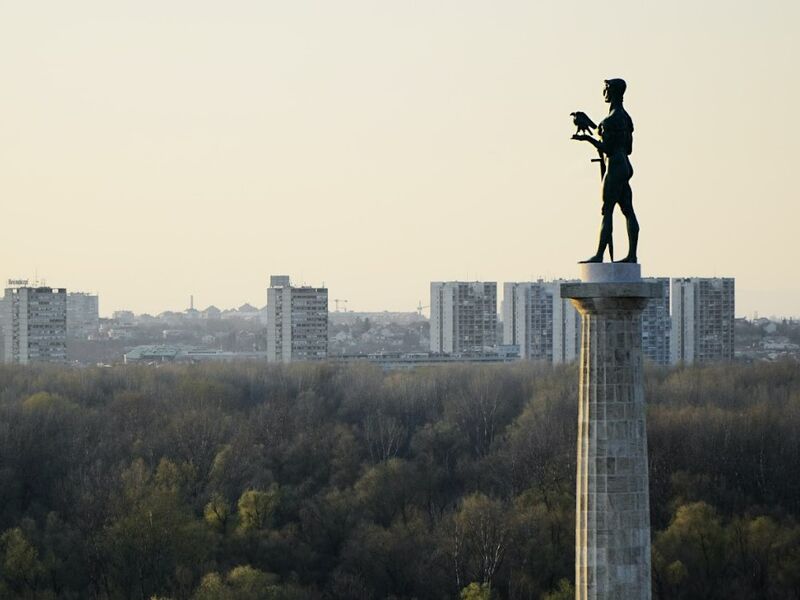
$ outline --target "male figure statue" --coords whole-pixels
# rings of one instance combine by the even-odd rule
[[[639,226],[632,205],[632,192],[629,182],[634,172],[628,157],[632,152],[633,121],[623,107],[623,97],[626,90],[626,82],[621,79],[605,79],[604,96],[605,100],[610,106],[609,114],[598,126],[599,139],[583,134],[572,135],[572,139],[590,142],[598,151],[601,161],[602,189],[602,220],[598,248],[596,254],[583,262],[594,263],[603,262],[605,250],[608,246],[613,260],[613,248],[612,234],[614,206],[618,204],[626,220],[629,245],[628,255],[618,262],[636,263]]]

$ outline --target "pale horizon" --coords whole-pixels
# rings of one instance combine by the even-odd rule
[[[294,282],[321,285],[355,311],[414,311],[434,280],[517,281],[577,277],[577,261],[594,253],[600,218],[598,175],[589,146],[572,141],[571,111],[583,110],[596,120],[608,110],[601,97],[603,78],[624,77],[629,85],[624,104],[635,122],[632,188],[642,229],[639,256],[644,276],[736,277],[736,316],[800,316],[800,294],[795,237],[800,216],[795,182],[800,84],[797,2],[612,2],[604,4],[450,2],[422,5],[345,0],[336,3],[210,2],[96,2],[11,3],[0,8],[0,68],[5,84],[0,100],[0,185],[6,217],[0,244],[0,277],[42,279],[49,285],[99,294],[101,315],[122,309],[152,313],[186,309],[193,294],[196,308],[265,304],[270,274],[289,274]],[[622,217],[617,213],[615,240],[620,257],[627,248]]]

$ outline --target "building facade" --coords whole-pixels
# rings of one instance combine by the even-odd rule
[[[519,347],[520,358],[527,360],[540,360],[557,364],[571,362],[578,358],[580,343],[580,315],[568,299],[561,298],[561,285],[567,281],[558,280],[547,282],[540,280],[536,282],[508,282],[504,284],[504,295],[503,336],[505,344],[512,344]]]
[[[6,363],[23,364],[49,362],[61,363],[66,361],[67,313],[67,297],[66,290],[61,288],[19,286],[6,288],[3,303],[4,360]]]
[[[682,363],[686,364],[725,361],[733,360],[734,353],[735,282],[733,278],[677,278],[672,280],[671,289],[672,320],[671,359],[673,363]]]
[[[670,315],[670,278],[643,278],[643,281],[659,283],[662,288],[662,297],[650,299],[641,314],[642,330],[642,351],[645,359],[660,365],[670,365],[671,347],[670,343],[672,322]]]
[[[99,300],[97,295],[80,292],[71,292],[67,294],[67,333],[68,337],[85,339],[91,335],[96,334],[99,329]]]
[[[289,276],[272,276],[267,294],[267,358],[269,362],[315,361],[326,360],[328,356],[328,289],[323,287],[292,287]]]
[[[481,353],[493,350],[497,347],[497,282],[430,282],[430,346],[431,352],[442,354]]]

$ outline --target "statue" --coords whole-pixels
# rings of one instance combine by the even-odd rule
[[[595,129],[594,124],[586,114],[581,112],[572,113],[574,123],[578,129],[572,139],[590,142],[598,150],[599,158],[592,161],[600,163],[602,187],[602,222],[596,255],[582,262],[591,263],[603,262],[605,251],[608,246],[610,259],[614,261],[612,232],[614,207],[618,204],[626,220],[629,248],[627,256],[616,262],[636,263],[639,227],[632,204],[632,192],[629,182],[634,172],[628,157],[632,151],[633,121],[623,107],[623,98],[627,84],[621,79],[605,79],[604,96],[605,100],[610,106],[609,114],[597,127],[599,139],[581,132]]]

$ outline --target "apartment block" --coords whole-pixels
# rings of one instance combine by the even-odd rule
[[[67,294],[64,288],[18,286],[6,288],[2,305],[2,318],[4,337],[4,362],[18,364],[50,362],[62,363],[66,361]]]
[[[71,292],[67,294],[66,306],[67,314],[67,336],[71,338],[80,338],[84,339],[93,334],[97,333],[99,326],[99,300],[97,295],[80,292]]]
[[[528,360],[539,360],[557,364],[570,362],[578,358],[580,345],[580,315],[568,299],[562,299],[560,291],[563,280],[558,280],[547,282],[540,280],[536,282],[508,282],[504,283],[503,322],[503,343],[519,346],[520,358]]]
[[[670,315],[670,278],[659,277],[661,278],[644,278],[644,281],[659,283],[662,287],[663,293],[661,298],[649,300],[641,315],[642,327],[642,351],[645,359],[660,365],[670,365],[670,342],[672,322]]]
[[[497,347],[497,282],[467,282],[451,281],[449,282],[430,282],[430,346],[431,352],[443,354],[474,353],[481,353],[493,350]]]
[[[328,289],[323,287],[292,286],[288,275],[271,276],[267,297],[267,357],[269,362],[317,361],[328,359]]]
[[[691,364],[732,360],[734,355],[734,332],[735,282],[734,278],[677,278],[672,280],[671,289],[672,319],[672,330],[671,359],[673,363]]]

